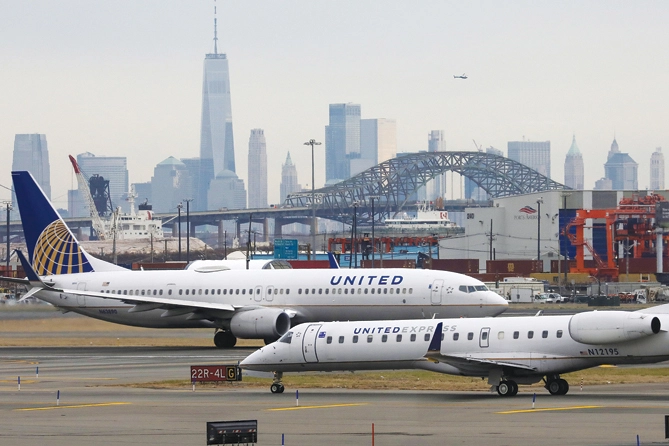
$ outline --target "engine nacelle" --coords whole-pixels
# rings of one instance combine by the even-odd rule
[[[230,324],[230,328],[234,336],[239,338],[256,339],[274,339],[278,338],[287,332],[291,328],[290,316],[281,309],[267,308],[259,308],[255,309],[237,312],[231,319]]]
[[[578,342],[589,344],[608,344],[633,340],[659,333],[661,326],[659,318],[646,314],[634,312],[612,311],[593,311],[576,314],[572,317],[569,323],[569,332],[572,338]]]

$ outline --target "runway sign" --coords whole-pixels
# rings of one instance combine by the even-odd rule
[[[242,376],[241,369],[236,365],[215,365],[211,366],[191,366],[191,382],[205,382],[228,381],[242,381]]]

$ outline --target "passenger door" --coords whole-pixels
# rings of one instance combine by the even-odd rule
[[[256,286],[254,290],[254,299],[257,303],[258,302],[262,301],[262,295],[263,287],[261,286]]]
[[[302,340],[303,342],[303,355],[306,362],[318,362],[318,359],[316,351],[316,342],[319,330],[322,325],[320,324],[311,324],[306,329]]]
[[[440,305],[442,298],[442,291],[444,280],[438,279],[433,282],[431,289],[431,305]]]
[[[78,307],[85,307],[86,305],[86,299],[85,295],[78,295],[76,296],[77,300],[77,303]],[[77,283],[77,290],[84,291],[87,289],[86,282],[81,282]]]

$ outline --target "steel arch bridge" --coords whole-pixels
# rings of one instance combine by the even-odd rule
[[[371,223],[372,213],[372,196],[374,199],[374,218],[378,219],[400,210],[408,204],[410,196],[430,180],[447,171],[455,172],[470,179],[494,198],[551,190],[560,190],[569,188],[520,163],[502,156],[480,152],[456,151],[452,152],[426,152],[398,157],[379,164],[347,180],[314,191],[317,216],[350,223],[355,207],[363,210],[358,217],[359,223]],[[289,195],[284,202],[284,206],[301,207],[311,207],[311,191],[307,191]]]

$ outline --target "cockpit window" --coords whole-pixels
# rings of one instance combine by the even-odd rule
[[[487,286],[483,285],[478,285],[480,286],[475,286],[475,289],[478,291],[488,291],[488,290]]]
[[[459,287],[459,291],[461,291],[467,293],[468,291],[467,286],[462,285],[460,286]]]
[[[284,343],[290,344],[291,343],[293,334],[292,331],[288,331],[287,333],[282,336],[279,340],[279,342]]]
[[[475,287],[473,286],[468,286],[468,292],[471,293],[476,291]]]

